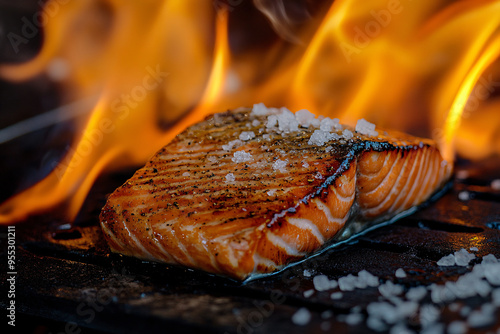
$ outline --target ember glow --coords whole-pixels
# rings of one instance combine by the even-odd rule
[[[0,205],[0,223],[12,223],[62,204],[68,221],[74,219],[93,183],[102,172],[141,164],[187,126],[202,119],[210,113],[262,102],[269,106],[286,106],[291,110],[307,109],[315,113],[339,118],[349,124],[363,118],[382,126],[437,139],[448,161],[452,162],[456,153],[468,159],[480,159],[500,152],[500,102],[499,98],[500,72],[498,57],[500,50],[500,1],[446,1],[374,0],[370,1],[338,0],[315,9],[307,20],[293,26],[287,14],[287,2],[255,1],[262,19],[257,23],[267,22],[271,36],[260,46],[234,49],[233,44],[242,44],[233,20],[244,7],[243,1],[222,2],[192,0],[136,1],[99,0],[62,2],[51,0],[46,3],[47,13],[44,44],[40,53],[27,63],[0,67],[0,77],[14,81],[29,80],[44,72],[64,87],[63,97],[69,102],[95,96],[96,102],[81,130],[76,132],[72,149],[48,177]],[[245,28],[251,31],[258,30],[249,23]]]

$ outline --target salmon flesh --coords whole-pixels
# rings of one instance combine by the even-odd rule
[[[424,202],[450,178],[453,166],[444,160],[434,142],[400,133],[381,130],[359,122],[356,128],[338,124],[337,120],[315,118],[306,112],[291,113],[283,108],[264,110],[255,107],[216,114],[188,128],[162,149],[124,184],[110,195],[100,217],[102,229],[112,251],[142,259],[181,265],[242,280],[278,270],[347,237],[365,227],[387,220]]]

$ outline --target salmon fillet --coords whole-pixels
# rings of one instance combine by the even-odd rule
[[[100,217],[102,229],[112,251],[142,259],[182,265],[243,280],[251,275],[276,271],[334,242],[349,237],[353,226],[361,227],[386,220],[425,201],[449,179],[453,167],[444,161],[433,141],[368,127],[363,123],[355,128],[338,124],[336,120],[315,118],[304,112],[292,113],[286,110],[271,109],[267,112],[254,108],[216,114],[188,128],[162,149],[130,179],[110,195]]]

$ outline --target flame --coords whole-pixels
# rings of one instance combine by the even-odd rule
[[[482,0],[418,2],[407,0],[340,0],[310,12],[304,8],[306,20],[290,19],[286,1],[255,1],[261,20],[269,19],[268,36],[262,35],[263,46],[234,49],[233,43],[246,34],[236,30],[234,22],[245,8],[240,2],[202,2],[195,0],[181,0],[126,2],[115,0],[71,1],[48,0],[43,9],[46,18],[44,43],[39,55],[25,64],[0,66],[0,76],[11,81],[24,81],[44,74],[61,83],[65,103],[91,98],[97,101],[77,132],[70,150],[49,176],[0,205],[0,223],[16,222],[59,205],[68,220],[73,220],[97,177],[105,171],[143,164],[153,154],[187,126],[202,119],[210,113],[262,102],[295,110],[306,108],[317,114],[339,117],[349,124],[363,117],[379,125],[436,138],[447,160],[453,161],[456,153],[468,158],[478,159],[500,153],[498,101],[500,40],[500,2]],[[247,33],[260,28],[246,25]],[[272,34],[272,26],[282,38]]]

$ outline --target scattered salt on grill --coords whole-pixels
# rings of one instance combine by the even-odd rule
[[[379,278],[373,275],[369,272],[365,270],[363,270],[358,273],[358,279],[365,282],[367,286],[374,287],[378,287],[379,285]]]
[[[420,307],[420,323],[421,323],[423,327],[429,326],[430,324],[434,323],[439,319],[440,315],[440,311],[438,308],[431,304],[425,304]]]
[[[459,200],[464,201],[466,201],[470,199],[470,193],[467,191],[462,191],[460,192],[459,192],[458,196]]]
[[[488,326],[493,324],[495,320],[495,307],[490,304],[483,304],[480,310],[478,310],[471,312],[467,319],[468,325],[473,328],[478,328]]]
[[[369,122],[364,119],[360,119],[357,123],[355,129],[358,132],[365,135],[374,136],[378,136],[378,132],[376,131],[375,130],[375,124]]]
[[[471,260],[475,259],[475,255],[467,252],[468,251],[462,248],[461,250],[457,251],[454,253],[455,259],[455,263],[460,266],[467,266]]]
[[[480,250],[476,247],[472,247],[468,250],[473,251],[475,251],[476,252]]]
[[[252,122],[252,126],[256,127],[260,125],[261,123],[261,122],[257,120],[253,120]]]
[[[496,288],[492,293],[492,301],[493,305],[500,307],[500,288]]]
[[[222,149],[228,151],[232,150],[234,148],[232,147],[237,148],[243,145],[243,142],[241,140],[237,139],[235,140],[229,141],[226,145],[222,145]]]
[[[313,278],[313,280],[314,288],[318,291],[326,291],[330,289],[330,281],[326,275],[318,275]]]
[[[406,298],[411,301],[419,301],[425,297],[427,293],[427,289],[425,287],[421,286],[417,287],[410,288],[406,294]]]
[[[235,177],[233,173],[229,173],[224,177],[226,178],[226,182],[230,182],[235,181]]]
[[[482,258],[482,260],[481,264],[492,264],[499,263],[498,259],[492,254],[488,254]]]
[[[362,322],[363,320],[363,315],[359,313],[351,313],[346,316],[345,321],[347,324],[353,326],[358,324]]]
[[[275,161],[272,166],[273,170],[277,171],[278,170],[283,173],[286,172],[286,167],[288,163],[288,160],[281,160],[279,159]]]
[[[352,137],[353,139],[354,134],[348,129],[344,129],[342,133],[343,137],[347,140],[351,139]]]
[[[465,334],[467,331],[467,327],[465,323],[466,322],[456,320],[456,321],[451,322],[448,326],[447,331],[448,329],[448,334]]]
[[[238,151],[233,154],[233,158],[231,160],[236,163],[239,163],[251,161],[253,160],[253,158],[251,154],[244,151]]]
[[[304,308],[300,308],[297,312],[293,314],[292,319],[292,321],[294,324],[303,326],[308,324],[310,322],[311,318],[311,314],[308,309]]]
[[[314,293],[314,289],[312,289],[304,291],[303,295],[304,295],[305,298],[307,298],[311,297]]]
[[[394,296],[400,295],[403,291],[403,287],[394,283],[390,281],[386,281],[386,282],[378,287],[378,289],[382,296],[386,297],[387,298]]]
[[[338,279],[338,284],[341,291],[351,291],[355,290],[357,278],[351,274],[347,275],[349,276],[345,276]]]
[[[496,179],[492,181],[490,187],[494,190],[500,191],[500,179]]]
[[[188,172],[184,172],[182,175],[182,176],[187,177],[191,176],[190,175],[190,173]]]
[[[247,141],[256,137],[255,133],[252,131],[244,131],[239,135],[239,139],[242,141]]]
[[[442,257],[438,262],[437,260],[437,265],[442,266],[451,266],[455,265],[455,258],[453,254],[452,254]]]
[[[396,270],[395,275],[395,276],[399,278],[403,278],[407,276],[405,272],[402,268],[400,268]]]
[[[312,276],[312,272],[310,270],[306,269],[304,269],[303,274],[304,277],[310,277]]]
[[[335,292],[331,294],[330,297],[330,298],[334,300],[338,300],[342,298],[343,297],[343,293],[341,292]]]

